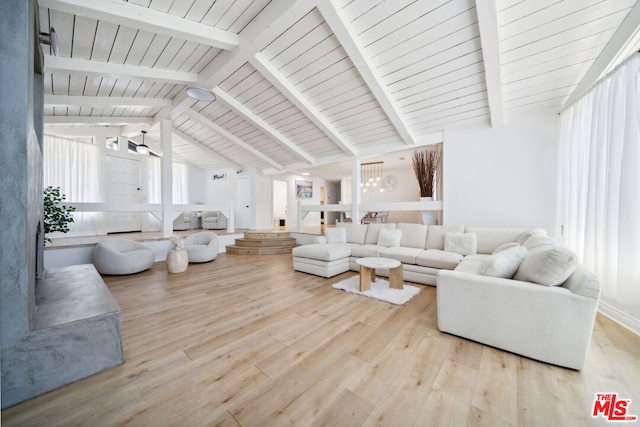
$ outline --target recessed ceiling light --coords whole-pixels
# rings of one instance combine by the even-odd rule
[[[307,172],[302,172],[301,175],[305,176],[309,176],[311,174]]]
[[[206,102],[212,102],[216,100],[215,94],[210,90],[200,87],[188,87],[186,90],[187,95],[196,100]]]

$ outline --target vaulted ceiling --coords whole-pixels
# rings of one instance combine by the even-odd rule
[[[146,143],[160,154],[159,123],[165,118],[171,122],[173,156],[201,168],[255,168],[265,173],[302,170],[359,157],[388,153],[441,141],[444,129],[476,123],[502,127],[514,111],[532,109],[561,110],[615,65],[639,47],[640,5],[631,0],[331,0],[39,0],[41,28],[55,27],[60,44],[58,57],[45,50],[45,123],[49,126],[82,127],[111,126],[139,141],[140,130],[149,129]],[[189,98],[184,90],[192,85],[212,89],[218,100],[208,103]]]

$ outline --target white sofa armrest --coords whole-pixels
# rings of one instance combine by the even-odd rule
[[[583,367],[591,337],[598,303],[598,299],[572,293],[569,289],[557,286],[550,287],[524,282],[453,271],[442,270],[438,273],[437,296],[438,326],[440,330],[542,361],[576,369]]]

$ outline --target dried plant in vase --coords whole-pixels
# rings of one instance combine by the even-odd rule
[[[184,241],[182,237],[177,235],[173,235],[171,238],[171,242],[174,246],[174,250],[183,250],[185,249],[184,245]]]
[[[418,183],[420,191],[420,197],[433,197],[435,185],[435,181],[441,162],[441,151],[436,147],[414,152],[413,159],[413,167]]]

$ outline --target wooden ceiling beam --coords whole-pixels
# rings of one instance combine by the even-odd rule
[[[124,64],[117,64],[74,58],[58,57],[49,55],[45,55],[45,71],[54,73],[57,72],[76,75],[113,76],[136,80],[152,81],[176,84],[195,84],[198,80],[198,75],[195,73],[190,73],[175,71],[157,69],[148,67],[136,66]]]
[[[200,72],[199,86],[211,89],[217,86],[236,71],[281,34],[315,7],[312,0],[279,0],[270,2],[252,22],[239,34],[240,44],[236,50],[223,52]],[[175,118],[188,107],[188,103],[193,101],[185,93],[181,93],[174,98],[171,115]],[[163,115],[168,113],[162,110],[158,115]]]
[[[318,9],[353,63],[363,79],[406,145],[415,145],[415,139],[406,120],[385,84],[379,75],[373,62],[366,53],[365,49],[341,8],[334,0],[318,0]]]
[[[213,91],[217,98],[224,103],[243,118],[272,138],[300,158],[310,164],[315,164],[315,159],[305,151],[299,147],[292,141],[274,128],[261,118],[254,113],[248,108],[219,87],[215,87]]]
[[[226,50],[233,50],[239,45],[239,38],[237,34],[149,8],[140,6],[129,2],[101,0],[39,0],[40,7],[44,7],[75,15],[108,22],[149,32],[198,43]]]
[[[476,9],[478,20],[483,59],[485,79],[487,89],[490,114],[492,127],[501,127],[505,126],[502,75],[502,68],[500,56],[500,41],[497,6],[495,1],[476,1]]]
[[[132,124],[143,124],[147,126],[151,125],[153,121],[153,117],[122,117],[116,116],[114,117],[110,116],[106,117],[94,116],[44,116],[43,120],[45,124],[85,125],[117,125],[122,126]]]
[[[262,53],[257,53],[249,62],[275,87],[288,99],[335,143],[339,147],[349,156],[357,156],[357,151],[352,145],[291,83],[270,63]]]
[[[586,92],[610,69],[612,64],[621,61],[619,57],[626,47],[628,43],[640,29],[640,2],[636,2],[600,54],[593,63],[576,88],[568,98],[563,107],[566,108],[572,104],[577,100]]]
[[[208,156],[212,155],[219,158],[229,167],[235,169],[243,169],[244,167],[234,162],[228,158],[219,153],[215,150],[196,140],[176,128],[172,128],[172,133],[177,137],[182,140],[189,145],[197,149],[202,152]]]
[[[114,97],[102,96],[80,96],[58,95],[45,95],[43,103],[47,106],[69,106],[92,107],[125,107],[161,108],[171,105],[171,99],[155,98]]]
[[[283,166],[274,160],[257,150],[234,135],[230,132],[210,120],[198,113],[190,109],[187,109],[182,112],[188,117],[204,126],[208,127],[225,138],[239,146],[279,170],[283,170]]]

